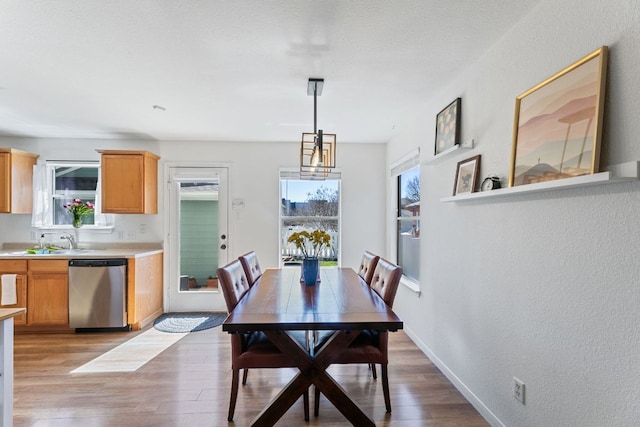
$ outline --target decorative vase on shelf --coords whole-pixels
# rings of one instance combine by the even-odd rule
[[[72,224],[74,228],[78,228],[82,227],[83,223],[82,220],[82,216],[78,215],[74,215]]]
[[[302,276],[303,280],[306,285],[315,285],[317,281],[319,272],[319,259],[316,257],[307,257],[303,259],[302,266]]]

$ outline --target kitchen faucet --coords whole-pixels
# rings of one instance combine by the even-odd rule
[[[50,234],[55,234],[55,232],[42,232],[40,236],[39,243],[39,247],[40,249],[44,249],[44,241],[45,235]]]
[[[71,235],[69,234],[65,234],[61,236],[60,239],[67,240],[68,240],[69,244],[69,249],[75,249],[77,248],[75,238]]]

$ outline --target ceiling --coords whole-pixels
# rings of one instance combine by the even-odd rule
[[[536,2],[529,0],[373,0],[367,1],[261,0],[58,0],[52,3],[33,0],[0,0],[0,135],[46,138],[109,138],[124,139],[234,141],[300,141],[301,133],[313,131],[313,96],[307,96],[307,82],[310,77],[325,78],[323,93],[317,100],[318,128],[336,135],[339,142],[386,142],[447,79],[475,60],[531,9]]]

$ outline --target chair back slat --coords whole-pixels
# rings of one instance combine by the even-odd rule
[[[377,264],[370,284],[371,288],[378,293],[389,307],[392,307],[402,273],[402,268],[380,257]]]
[[[250,287],[242,265],[239,260],[235,260],[225,266],[218,269],[218,277],[221,289],[222,289],[228,311],[231,312]]]
[[[241,263],[250,286],[253,286],[256,282],[262,275],[262,270],[259,264],[257,256],[254,250],[239,257]]]
[[[370,285],[379,257],[376,255],[368,251],[364,251],[362,259],[358,270],[358,274],[366,283]]]

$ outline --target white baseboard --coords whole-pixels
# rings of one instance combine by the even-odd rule
[[[423,352],[442,372],[456,388],[474,407],[485,419],[492,427],[506,427],[485,404],[458,378],[453,371],[448,368],[445,363],[436,356],[410,329],[405,327],[403,330],[411,339]]]

